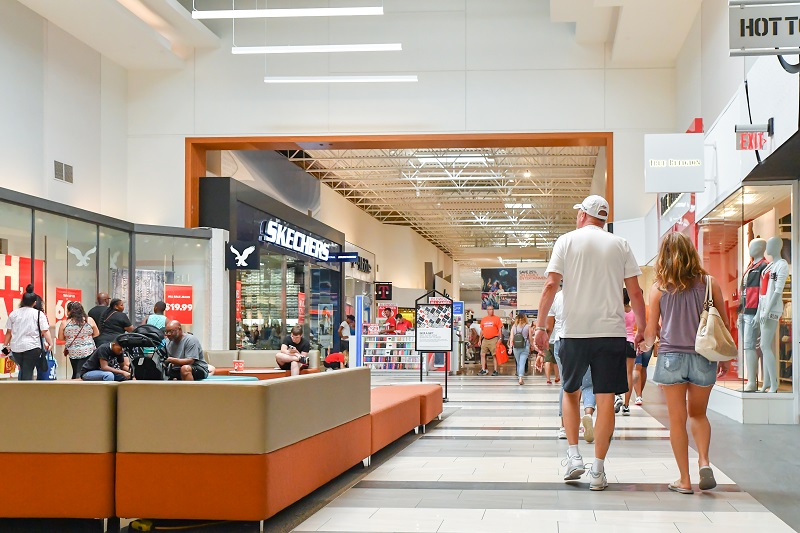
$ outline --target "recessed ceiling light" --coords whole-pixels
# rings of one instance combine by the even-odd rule
[[[382,15],[384,14],[382,5],[375,7],[352,7],[330,8],[296,8],[274,9],[252,9],[210,10],[204,11],[196,10],[192,11],[192,19],[231,19],[254,18],[281,18],[314,17],[357,16]]]
[[[309,83],[382,83],[405,82],[417,82],[419,78],[415,75],[396,75],[374,76],[359,75],[357,76],[302,76],[280,77],[265,77],[264,82],[270,84],[286,84]]]
[[[523,174],[523,177],[528,178],[532,177],[531,176],[531,171],[529,170],[525,170]]]
[[[368,52],[402,51],[402,43],[388,43],[386,44],[343,44],[333,45],[329,44],[325,45],[290,45],[268,46],[236,46],[232,47],[232,54],[238,55],[249,54],[291,54],[314,53]]]

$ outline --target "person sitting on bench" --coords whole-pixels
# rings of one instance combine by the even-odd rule
[[[130,366],[130,360],[124,353],[123,348],[115,341],[102,344],[97,347],[81,368],[80,373],[80,379],[87,381],[122,381],[131,379]]]
[[[303,326],[297,325],[291,329],[290,334],[283,339],[280,352],[276,354],[276,360],[279,366],[283,370],[290,370],[292,376],[299,375],[302,368],[309,366],[308,353],[310,350],[310,345],[309,341],[303,338]]]
[[[209,368],[204,356],[199,340],[191,334],[184,334],[181,323],[175,319],[166,323],[165,334],[168,340],[166,347],[169,366],[167,372],[168,379],[178,379],[186,381],[203,380],[209,376]]]

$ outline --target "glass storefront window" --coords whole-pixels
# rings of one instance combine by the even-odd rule
[[[287,294],[284,282],[284,259],[282,255],[262,252],[260,258],[260,270],[237,270],[237,291],[238,295],[236,323],[236,343],[238,348],[247,349],[265,349],[276,350],[280,349],[282,339],[285,334],[286,314],[283,303]]]
[[[728,198],[701,220],[699,224],[698,247],[705,267],[721,285],[733,335],[738,341],[740,357],[733,364],[728,375],[717,381],[718,385],[749,392],[766,388],[771,391],[792,392],[792,355],[791,332],[792,312],[791,289],[791,247],[794,239],[791,234],[792,200],[792,185],[772,186],[745,186]],[[768,302],[772,304],[770,309],[764,309]],[[763,312],[767,318],[760,321]]]
[[[113,298],[122,299],[125,303],[125,307],[130,313],[130,306],[128,302],[129,294],[127,279],[127,273],[130,267],[129,251],[130,247],[130,233],[105,227],[99,227],[99,246],[98,251],[99,271],[99,292],[106,292]]]
[[[80,295],[80,300],[86,310],[93,306],[97,284],[97,225],[44,212],[37,212],[35,216],[35,260],[43,260],[43,277],[42,296],[45,301],[45,309],[52,327],[65,316],[66,298],[64,294]]]
[[[31,280],[31,241],[32,211],[27,208],[0,202],[3,215],[0,219],[0,340],[2,340],[8,315],[18,306],[21,298],[21,291]]]
[[[163,300],[168,307],[165,313],[168,319],[180,320],[184,330],[193,333],[204,345],[208,342],[207,331],[209,293],[209,281],[208,266],[210,262],[209,241],[204,239],[139,234],[135,235],[135,310],[130,317],[135,324],[141,324],[152,311],[155,303]]]

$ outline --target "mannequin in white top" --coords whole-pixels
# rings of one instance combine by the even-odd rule
[[[763,261],[767,243],[765,239],[755,238],[749,243],[749,254],[751,258],[751,262],[742,280],[742,293],[740,297],[742,301],[739,318],[739,329],[741,336],[740,346],[742,346],[747,370],[747,382],[744,388],[744,392],[753,392],[757,390],[758,372],[758,354],[757,349],[760,332],[760,325],[758,321],[758,298],[761,271],[765,268]]]
[[[777,392],[779,384],[775,352],[773,346],[779,320],[783,312],[783,303],[782,294],[789,272],[789,266],[786,260],[780,257],[784,241],[778,237],[774,237],[767,240],[766,255],[771,261],[762,273],[762,283],[760,293],[758,312],[761,334],[761,348],[763,356],[763,384],[762,392]]]

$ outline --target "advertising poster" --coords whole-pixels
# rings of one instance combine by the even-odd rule
[[[236,318],[237,322],[242,320],[242,282],[237,280],[236,283],[235,306]]]
[[[517,295],[517,306],[526,309],[537,309],[543,289],[547,277],[545,273],[547,265],[545,264],[534,266],[517,267],[518,286]]]
[[[447,352],[452,351],[452,325],[453,321],[452,310],[452,304],[419,304],[416,309],[416,351],[437,352]]]
[[[77,302],[82,303],[82,293],[81,289],[61,288],[56,286],[55,293],[55,309],[56,331],[60,331],[60,322],[64,320],[67,316],[66,310],[69,303],[72,302]],[[56,339],[56,344],[61,345],[65,344],[65,341]]]
[[[518,285],[516,268],[481,268],[482,286],[482,309],[486,309],[488,305],[492,305],[496,309],[512,309],[517,307],[517,293]]]
[[[304,324],[305,319],[306,299],[304,292],[298,292],[298,324]]]
[[[166,305],[165,317],[169,320],[178,320],[182,325],[193,324],[193,289],[191,285],[182,285],[166,284],[164,287],[164,301]]]
[[[320,304],[318,308],[319,332],[320,336],[325,335],[332,335],[333,331],[333,308],[332,304]]]
[[[385,327],[383,327],[387,319],[387,315],[386,310],[388,309],[390,314],[388,315],[391,317],[395,317],[398,313],[398,306],[394,304],[378,304],[378,313],[376,319],[382,327],[382,332],[385,332]]]
[[[31,258],[8,255],[0,255],[0,340],[2,340],[8,316],[14,309],[18,308],[26,286],[31,283]],[[39,296],[43,294],[44,260],[35,260],[33,265],[35,270],[35,279],[34,290]]]

